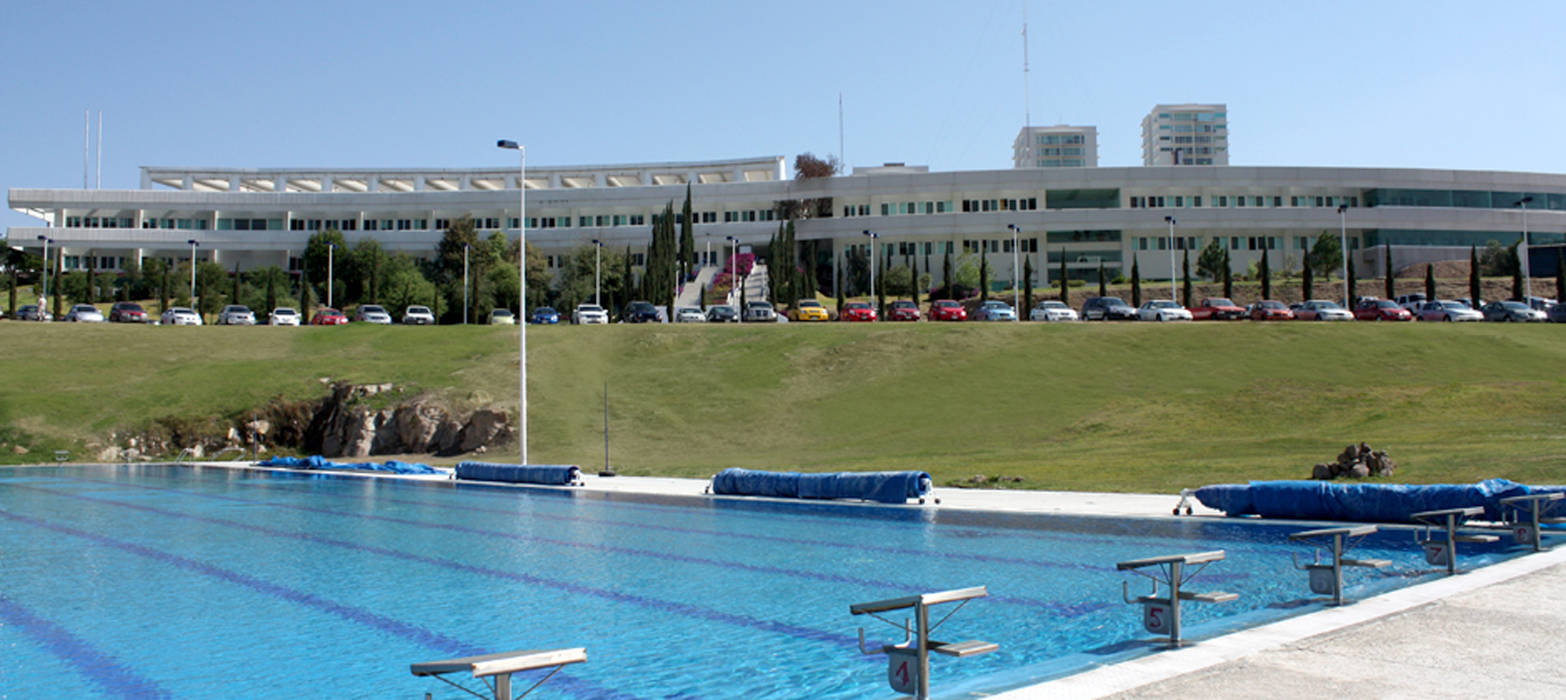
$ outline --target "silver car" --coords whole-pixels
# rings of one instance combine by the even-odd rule
[[[63,320],[67,322],[79,322],[102,323],[105,319],[101,311],[95,306],[88,304],[78,304],[72,306],[70,310],[65,316]]]
[[[358,306],[353,320],[357,322],[381,325],[390,325],[392,321],[390,314],[384,307],[378,305],[368,304]]]
[[[1173,300],[1151,300],[1143,304],[1138,310],[1138,319],[1142,321],[1193,321],[1193,315],[1185,308]]]
[[[268,323],[272,326],[288,326],[299,327],[301,320],[301,316],[298,311],[290,307],[279,307],[274,309],[269,315]]]
[[[249,308],[243,305],[228,305],[221,310],[214,325],[255,325],[256,321],[254,314]]]
[[[15,319],[21,321],[52,321],[53,317],[51,313],[38,305],[30,304],[18,307]]]
[[[593,304],[580,304],[574,310],[572,316],[572,324],[608,324],[608,312],[600,306]]]
[[[702,323],[706,322],[706,316],[700,308],[696,307],[677,307],[675,313],[675,323]]]
[[[1485,321],[1498,322],[1545,322],[1547,317],[1545,312],[1531,308],[1526,303],[1515,301],[1492,301],[1481,308]]]
[[[1297,319],[1324,321],[1354,321],[1354,315],[1331,300],[1310,300],[1303,303],[1296,313]]]
[[[428,307],[420,305],[413,305],[406,307],[404,315],[401,322],[406,325],[434,325],[435,321],[433,314]]]
[[[763,301],[750,301],[745,304],[743,320],[746,322],[776,322],[778,319],[775,309],[769,302]]]
[[[163,312],[160,317],[160,325],[172,325],[199,326],[203,325],[202,317],[189,307],[170,307]]]
[[[1066,321],[1075,321],[1079,320],[1077,312],[1064,303],[1057,300],[1046,300],[1038,303],[1030,312],[1029,317],[1031,321],[1043,321],[1047,322]]]
[[[1450,300],[1437,300],[1426,302],[1415,316],[1421,321],[1463,322],[1468,321],[1484,321],[1484,315],[1456,301]]]

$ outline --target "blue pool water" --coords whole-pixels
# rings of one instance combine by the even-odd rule
[[[587,647],[590,661],[566,668],[536,698],[886,698],[884,658],[858,655],[855,629],[863,624],[872,639],[890,638],[879,622],[847,614],[850,603],[985,584],[992,596],[973,602],[946,622],[940,638],[998,641],[1001,651],[965,660],[932,660],[935,695],[953,698],[1020,685],[1157,650],[1134,608],[1121,602],[1121,581],[1146,582],[1113,570],[1117,560],[1222,548],[1229,552],[1191,586],[1238,592],[1239,602],[1186,607],[1186,637],[1197,639],[1321,608],[1289,556],[1311,550],[1285,538],[1300,527],[1192,519],[1124,519],[976,514],[926,509],[686,500],[203,468],[122,466],[0,468],[0,694],[12,696],[343,697],[460,697],[450,687],[408,674],[409,663],[522,648]],[[1408,531],[1377,534],[1353,550],[1358,556],[1392,559],[1390,569],[1349,573],[1349,597],[1361,597],[1441,575],[1425,563]],[[1460,564],[1475,567],[1521,552],[1502,545],[1461,547]]]

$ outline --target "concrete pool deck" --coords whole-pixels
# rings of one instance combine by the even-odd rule
[[[991,696],[1008,700],[1031,698],[1231,698],[1410,697],[1468,697],[1520,693],[1526,696],[1566,696],[1566,678],[1554,664],[1566,651],[1566,547],[1560,547],[1327,609]],[[1032,513],[1171,518],[1179,495],[1054,492],[942,488],[933,489],[925,504],[906,507]],[[608,478],[587,474],[579,491],[701,497],[707,480],[624,476]],[[1191,500],[1194,517],[1223,517]],[[243,463],[194,463],[201,466],[251,467]],[[445,475],[392,478],[445,481]]]

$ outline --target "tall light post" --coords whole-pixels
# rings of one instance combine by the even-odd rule
[[[48,247],[52,240],[47,235],[38,235],[37,239],[43,242],[43,294],[39,301],[39,318],[42,318],[47,303],[49,279],[49,262]]]
[[[1018,258],[1019,237],[1020,231],[1019,227],[1014,224],[1008,224],[1008,228],[1013,232],[1013,275],[1012,279],[1014,290],[1014,321],[1019,323],[1022,311],[1020,304],[1020,290],[1019,281]]]
[[[870,297],[874,300],[876,293],[876,280],[875,276],[876,268],[876,251],[878,234],[868,230],[864,230],[863,235],[871,238],[870,249],[871,254],[870,277]]]
[[[193,239],[188,239],[187,244],[191,246],[190,261],[191,268],[190,287],[190,295],[192,306],[196,307],[196,295],[195,291],[196,271],[196,249],[199,245],[197,240]]]
[[[467,325],[469,321],[469,309],[470,305],[469,294],[469,252],[471,247],[469,243],[464,242],[463,288],[463,325]]]
[[[593,239],[592,243],[595,245],[595,305],[602,306],[600,301],[601,283],[601,250],[604,244],[598,239]]]
[[[1343,268],[1344,308],[1348,309],[1351,308],[1351,301],[1349,298],[1347,258],[1347,254],[1348,246],[1346,238],[1346,216],[1347,204],[1342,204],[1338,206],[1338,212],[1340,215],[1340,243],[1342,251]]]
[[[706,246],[706,253],[702,262],[702,266],[712,265],[711,250],[711,238],[710,233],[706,234],[704,234]]]
[[[730,235],[725,237],[731,246],[731,264],[730,269],[731,277],[730,281],[731,285],[730,294],[736,309],[736,322],[743,324],[743,300],[737,296],[740,289],[738,282],[737,257],[737,250],[739,243],[739,238]]]
[[[327,308],[335,308],[333,304],[334,271],[333,267],[334,261],[334,252],[337,247],[335,243],[328,243],[328,278],[327,282],[328,302]]]
[[[1174,230],[1177,222],[1175,218],[1171,216],[1165,216],[1164,219],[1168,223],[1169,229],[1169,242],[1171,278],[1171,300],[1179,299],[1176,293],[1176,284],[1175,261],[1174,251],[1175,247]]]
[[[519,237],[518,241],[519,289],[519,312],[526,309],[526,258],[525,235],[526,215],[525,160],[525,147],[513,141],[500,140],[496,142],[499,148],[517,150],[519,154],[519,216],[518,225]],[[527,465],[527,407],[526,374],[527,365],[526,350],[526,322],[519,326],[519,434],[520,464]]]
[[[1524,279],[1524,297],[1521,301],[1531,307],[1531,281],[1528,250],[1527,204],[1533,200],[1532,196],[1525,196],[1515,202],[1514,206],[1519,206],[1522,210],[1522,235],[1519,258]]]

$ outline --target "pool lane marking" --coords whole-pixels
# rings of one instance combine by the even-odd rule
[[[354,513],[264,500],[91,479],[72,479],[78,481],[136,487],[140,489],[321,514],[337,517],[373,520],[419,528],[441,529],[468,534],[522,542],[655,558],[708,566],[883,589],[906,589],[917,585],[891,581],[883,581],[828,573],[711,559],[689,555],[558,539],[488,530],[459,525],[360,513]],[[1045,609],[1063,617],[1077,617],[1112,605],[1108,603],[1061,603],[1017,596],[991,595],[990,599],[995,602]],[[22,485],[12,487],[47,491],[64,497],[79,498],[140,509],[144,506]],[[1106,567],[1071,566],[1055,562],[1046,562],[1057,566],[1101,572],[1109,571]],[[637,527],[633,524],[580,519],[584,522],[615,525],[619,527]],[[891,550],[897,553],[916,555],[926,554],[915,550]],[[165,512],[175,516],[201,518],[173,512]],[[675,528],[670,528],[680,532],[702,532]],[[787,542],[786,538],[768,538]]]
[[[492,652],[431,630],[400,621],[354,606],[333,601],[200,561],[115,538],[1,510],[0,517],[84,539],[100,545],[124,551],[244,587],[388,633],[443,653],[464,656],[478,655]],[[570,678],[561,686],[572,685],[581,694],[590,697],[635,697],[597,686],[578,678]],[[57,494],[47,489],[33,489]]]
[[[745,627],[852,648],[857,646],[857,638],[735,613],[728,613],[691,604],[668,601],[523,573],[513,572],[329,538],[311,534],[282,531],[262,526],[163,510],[155,507],[114,501],[35,487],[8,485],[12,488],[32,490],[62,497],[95,502],[177,518],[236,528],[281,538],[292,539],[368,553],[492,577],[547,587],[580,595],[584,595]],[[178,559],[221,572],[226,570],[138,545],[6,513],[0,511],[1,515],[84,536],[97,541],[121,545],[148,556]],[[316,598],[312,595],[253,579],[257,583],[300,596]]]
[[[35,613],[0,592],[0,621],[15,626],[65,663],[73,671],[85,677],[109,695],[126,698],[171,697],[171,693],[158,685],[156,681],[143,677],[111,655],[99,649],[60,625]]]

